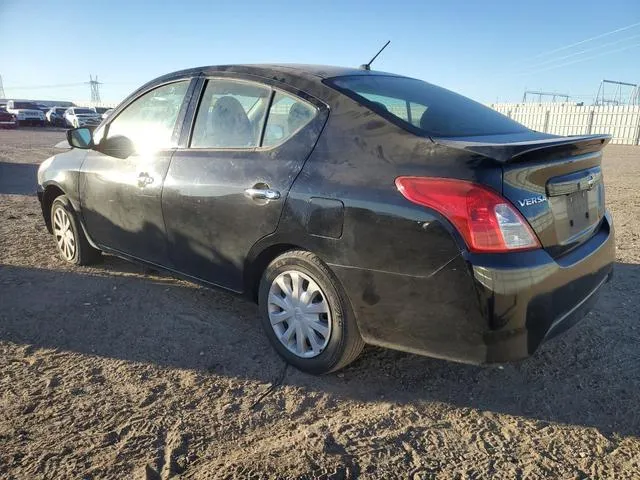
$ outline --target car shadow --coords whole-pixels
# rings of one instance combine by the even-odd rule
[[[40,348],[50,348],[129,361],[150,363],[165,367],[196,370],[214,375],[253,379],[268,383],[284,377],[283,383],[298,387],[301,392],[324,392],[340,398],[366,402],[392,402],[419,406],[421,402],[443,402],[457,406],[532,418],[545,422],[556,422],[599,428],[604,434],[640,435],[640,417],[636,414],[640,400],[640,328],[636,314],[631,308],[633,295],[640,280],[640,265],[617,263],[613,282],[606,286],[595,309],[579,326],[545,344],[533,357],[520,363],[486,367],[465,365],[371,347],[353,364],[338,374],[315,377],[285,366],[269,345],[257,321],[257,307],[246,300],[161,275],[139,276],[145,269],[107,255],[103,265],[96,268],[79,268],[75,271],[56,271],[3,265],[0,269],[0,340]]]
[[[36,164],[0,162],[0,194],[29,195],[35,195],[37,184],[37,171],[40,165]]]

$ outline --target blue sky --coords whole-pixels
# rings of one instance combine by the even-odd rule
[[[382,1],[192,1],[144,2],[135,0],[85,1],[52,1],[0,0],[0,71],[8,97],[81,100],[90,98],[89,85],[48,88],[25,88],[43,85],[75,84],[87,81],[90,73],[100,77],[102,100],[117,101],[146,81],[173,70],[206,64],[277,62],[330,64],[356,66],[367,61],[388,38],[393,42],[374,64],[376,69],[409,75],[449,88],[483,102],[519,101],[525,88],[563,92],[592,99],[602,78],[640,83],[640,0],[541,0],[530,3],[516,0]],[[638,22],[636,26],[570,48],[549,52]]]

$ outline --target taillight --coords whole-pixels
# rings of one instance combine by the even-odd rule
[[[540,244],[536,236],[527,222],[509,201],[487,187],[466,181],[451,179],[427,177],[398,177],[395,182],[398,189],[404,197],[412,202],[435,210],[448,219],[460,232],[470,251],[490,253],[524,250],[540,248]]]

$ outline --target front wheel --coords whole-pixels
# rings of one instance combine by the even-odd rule
[[[60,195],[53,201],[51,209],[51,221],[53,233],[58,251],[63,260],[70,263],[78,265],[87,265],[98,262],[101,256],[101,252],[90,245],[77,219],[74,211],[68,199],[65,195]]]
[[[261,280],[259,292],[259,305],[263,327],[274,348],[285,360],[300,370],[315,374],[329,373],[344,367],[356,359],[365,344],[360,335],[351,306],[337,278],[317,256],[307,251],[295,250],[284,253],[272,261],[266,269]]]

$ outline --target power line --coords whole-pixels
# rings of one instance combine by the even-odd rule
[[[534,68],[554,63],[558,61],[570,58],[594,51],[599,50],[603,48],[619,44],[636,38],[640,38],[640,34],[636,35],[633,35],[625,38],[610,42],[607,42],[595,47],[590,48],[576,52],[563,56],[550,59],[537,63],[527,66],[530,68]]]
[[[532,58],[536,58],[549,55],[564,50],[569,49],[582,44],[586,43],[618,33],[635,27],[640,26],[640,22],[638,22],[601,34],[597,35],[593,37],[577,42],[564,46],[545,52],[543,52],[533,56]]]
[[[78,83],[60,84],[41,85],[19,86],[12,86],[6,87],[6,89],[17,90],[45,89],[52,88],[62,88],[80,86],[85,84],[83,81]]]
[[[609,55],[623,51],[633,48],[640,47],[640,42],[635,44],[629,45],[621,48],[608,51],[595,55],[589,56],[572,61],[550,66],[548,68],[544,68],[526,72],[519,73],[518,76],[529,75],[567,66],[601,57],[607,55]]]

